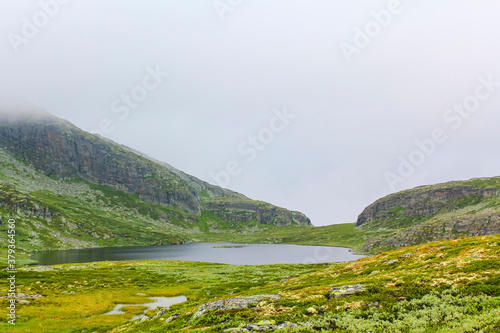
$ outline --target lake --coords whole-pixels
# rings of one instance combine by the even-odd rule
[[[43,251],[35,253],[31,258],[38,261],[40,265],[51,265],[71,263],[81,263],[101,261],[161,260],[192,261],[240,265],[290,264],[321,263],[351,261],[364,257],[364,256],[351,253],[347,248],[274,244],[194,243],[189,244],[158,246],[100,248],[69,250]]]

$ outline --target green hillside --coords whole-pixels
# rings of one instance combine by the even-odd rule
[[[423,186],[393,194],[382,198],[366,208],[358,218],[357,225],[360,232],[383,232],[384,234],[372,238],[364,244],[363,251],[374,252],[442,239],[452,239],[460,237],[494,234],[500,233],[500,177],[471,179],[467,181],[457,181],[428,186]]]
[[[17,332],[215,332],[291,332],[277,327],[295,327],[294,332],[361,332],[365,333],[400,332],[488,332],[495,333],[500,331],[500,235],[437,242],[397,250],[343,264],[240,266],[187,262],[164,262],[150,261],[128,262],[107,262],[20,269],[17,280],[22,281],[23,301],[18,310],[19,319],[15,328],[1,322],[0,331]],[[150,302],[147,297],[171,297],[185,295],[188,301],[165,309],[147,310],[146,315],[153,319],[129,321],[132,317],[146,310],[138,305]],[[104,315],[118,304],[140,304],[127,307],[124,314]],[[211,310],[200,312],[200,306],[216,300],[226,300]],[[246,296],[254,301],[239,309],[231,309],[231,301],[238,300],[241,305]],[[0,271],[0,286],[6,287],[6,272]],[[1,306],[6,307],[7,301],[3,298]]]

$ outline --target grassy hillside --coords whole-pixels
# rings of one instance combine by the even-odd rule
[[[385,232],[373,238],[364,244],[363,250],[372,252],[392,249],[413,244],[418,244],[440,239],[452,239],[460,237],[496,234],[500,232],[500,177],[471,179],[467,181],[457,181],[428,186],[423,186],[393,194],[380,199],[365,209],[358,219],[357,224],[360,228],[359,232]]]
[[[18,309],[19,321],[15,327],[0,323],[0,331],[22,332],[222,332],[227,329],[241,327],[247,331],[279,325],[285,322],[299,324],[295,332],[500,332],[500,235],[436,242],[397,250],[343,264],[248,266],[236,266],[188,262],[101,262],[93,264],[59,265],[41,271],[25,268],[18,273],[19,291],[31,295],[44,295],[42,298],[27,297]],[[125,314],[104,316],[118,303],[135,304],[148,303],[147,296],[187,296],[188,302],[173,306],[155,319],[141,323],[128,320],[145,309],[136,306],[127,308]],[[192,317],[201,304],[218,299],[271,294],[279,295],[282,299],[257,302],[244,309],[208,311],[196,318]],[[341,291],[332,292],[332,288],[354,284],[362,284],[358,292],[340,298]],[[0,271],[0,286],[6,287],[6,272]],[[153,318],[159,310],[150,310],[147,314]],[[2,308],[6,307],[6,300],[2,299]],[[239,332],[235,329],[226,332]]]
[[[260,230],[254,233],[237,235],[238,242],[249,243],[263,243],[286,244],[313,245],[345,247],[350,248],[357,252],[360,252],[365,242],[374,237],[390,233],[390,231],[376,231],[366,230],[356,227],[355,223],[340,224],[319,227],[307,226],[299,226],[276,228],[269,228],[266,230]],[[225,242],[234,240],[234,235],[221,233],[221,234],[210,235],[205,241]]]

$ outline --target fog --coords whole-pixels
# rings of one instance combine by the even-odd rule
[[[25,108],[42,109],[67,120],[87,131],[101,134],[213,184],[221,185],[251,197],[305,213],[315,225],[354,222],[365,206],[386,194],[420,185],[463,179],[500,175],[499,136],[500,76],[499,1],[420,1],[242,0],[144,1],[120,0],[52,0],[30,1],[0,0],[0,105],[5,109]]]

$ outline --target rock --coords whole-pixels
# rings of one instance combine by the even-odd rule
[[[283,330],[284,329],[298,329],[303,328],[309,325],[301,323],[296,323],[286,322],[278,326],[277,329]]]
[[[268,204],[254,201],[241,194],[212,185],[125,146],[117,144],[100,136],[87,133],[67,121],[53,116],[46,112],[7,112],[0,109],[0,147],[13,156],[39,171],[59,180],[81,179],[91,183],[104,186],[130,194],[136,194],[141,200],[174,208],[183,213],[172,213],[168,216],[164,216],[164,220],[182,217],[186,222],[197,223],[206,203],[208,210],[215,210],[217,214],[223,215],[227,213],[218,210],[222,203],[209,201],[222,198],[229,211],[225,221],[250,221],[255,215],[261,224],[273,224],[280,226],[289,225],[293,222],[303,225],[311,225],[310,221],[303,213],[293,212]],[[54,213],[46,208],[38,208],[32,203],[27,206],[28,197],[15,200],[31,216],[49,218],[61,213]],[[15,207],[9,207],[10,201],[4,206],[15,211]],[[4,197],[0,194],[0,206]],[[201,193],[206,193],[205,198],[201,198]]]
[[[262,224],[268,225],[273,224],[277,226],[290,226],[294,222],[300,225],[311,225],[310,219],[300,212],[294,212],[268,204],[256,201],[240,200],[232,200],[216,199],[207,203],[205,208],[214,212],[220,217],[225,220],[240,222],[248,222],[255,218]]]
[[[276,330],[277,328],[277,326],[276,325],[258,324],[250,324],[245,328],[247,329],[251,332],[267,332],[271,330]]]
[[[169,323],[179,318],[181,316],[179,315],[181,314],[177,313],[172,315],[166,320],[166,323]]]
[[[400,260],[396,259],[393,259],[389,261],[385,264],[387,265],[390,265],[398,262]]]
[[[56,270],[56,268],[49,266],[37,266],[35,267],[31,267],[27,269],[27,271],[42,272],[52,271]]]
[[[414,253],[408,253],[401,255],[400,258],[404,258],[406,259],[411,257],[415,255]]]
[[[280,330],[290,330],[303,328],[307,326],[307,325],[300,323],[295,323],[285,322],[277,326],[274,321],[263,321],[256,324],[244,324],[237,328],[232,328],[224,330],[223,332],[228,333],[234,333],[257,332],[266,332]]]
[[[21,300],[34,299],[39,299],[45,297],[47,297],[40,294],[30,294],[20,293],[16,293],[16,295],[15,299],[19,301]],[[0,296],[0,299],[4,299],[9,298],[8,296]]]
[[[358,292],[362,292],[366,290],[368,288],[364,285],[360,284],[356,284],[354,285],[350,285],[338,287],[333,287],[330,292],[330,298],[346,297],[352,295],[356,294]]]
[[[500,209],[497,204],[485,210],[482,204],[486,199],[496,202],[500,202],[497,198],[500,194],[500,177],[457,182],[452,182],[430,186],[424,186],[392,194],[376,201],[365,209],[358,218],[357,226],[368,227],[372,226],[394,232],[370,238],[363,246],[362,251],[368,252],[391,249],[426,243],[436,240],[444,240],[500,233]]]
[[[139,321],[139,323],[143,323],[147,321],[149,321],[152,319],[145,315],[139,320]]]
[[[500,194],[499,190],[491,187],[480,187],[456,184],[454,187],[449,184],[441,184],[433,186],[419,187],[390,195],[378,200],[366,208],[359,217],[356,224],[359,226],[380,219],[386,219],[390,217],[390,212],[399,207],[404,208],[404,216],[408,217],[431,216],[437,213],[443,209],[452,210],[459,209],[458,200],[465,197],[477,196],[488,197]]]
[[[23,305],[27,305],[31,304],[31,302],[23,299],[19,300],[18,299],[17,303]]]
[[[160,317],[164,315],[168,310],[168,308],[160,308],[157,313],[156,313],[152,319],[155,319]]]
[[[257,296],[247,297],[231,298],[214,301],[203,304],[199,307],[193,316],[191,320],[195,319],[201,316],[208,311],[217,310],[221,310],[244,309],[249,308],[251,304],[256,304],[266,300],[267,301],[273,301],[281,299],[281,296],[277,295],[259,295]]]
[[[231,329],[227,329],[222,332],[226,333],[246,333],[251,332],[246,328],[229,328]]]

